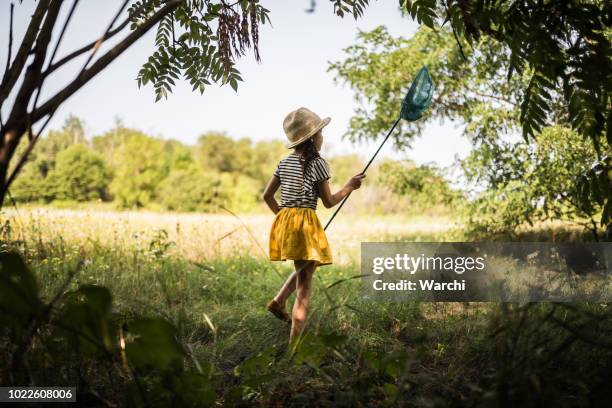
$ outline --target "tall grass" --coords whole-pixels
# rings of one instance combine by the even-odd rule
[[[612,345],[604,337],[612,332],[612,317],[605,305],[577,306],[572,309],[557,305],[501,305],[482,303],[373,303],[362,299],[359,279],[346,279],[359,275],[359,242],[363,240],[451,240],[450,220],[404,219],[389,216],[372,219],[340,219],[329,234],[337,263],[317,270],[307,332],[321,337],[307,337],[302,354],[286,359],[288,326],[272,317],[264,308],[291,270],[289,263],[271,265],[265,257],[266,236],[271,216],[192,215],[42,210],[3,214],[2,241],[5,248],[17,248],[37,272],[42,292],[49,299],[60,287],[69,271],[78,268],[68,290],[83,284],[103,285],[112,290],[115,312],[122,315],[164,316],[179,327],[180,341],[190,349],[197,361],[212,363],[221,378],[216,393],[217,404],[230,403],[236,385],[249,390],[241,395],[240,404],[264,406],[340,405],[351,406],[381,405],[418,406],[520,403],[535,405],[549,396],[549,402],[588,402],[592,391],[601,402],[606,397],[597,393],[606,381],[605,370],[612,367]],[[96,390],[108,401],[121,402],[121,395],[102,379]],[[254,376],[265,380],[254,383],[247,370],[258,357],[267,368]],[[570,377],[588,373],[572,387]]]

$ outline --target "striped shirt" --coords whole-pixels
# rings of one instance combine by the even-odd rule
[[[299,156],[295,154],[291,154],[281,161],[273,174],[280,179],[281,189],[281,207],[302,207],[316,209],[318,196],[318,182],[330,179],[330,173],[328,163],[321,157],[317,157],[311,160],[306,166],[304,174]]]

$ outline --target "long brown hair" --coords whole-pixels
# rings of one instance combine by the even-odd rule
[[[302,172],[304,178],[305,176],[305,170],[308,164],[315,158],[320,157],[319,153],[316,148],[312,137],[305,141],[294,148],[295,153],[299,156],[300,163],[302,167]]]

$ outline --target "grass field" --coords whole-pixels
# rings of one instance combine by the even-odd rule
[[[3,212],[2,243],[7,247],[18,248],[37,274],[43,296],[51,299],[71,272],[76,272],[67,289],[76,290],[80,284],[93,284],[107,287],[112,291],[114,312],[119,316],[140,315],[165,318],[177,325],[180,343],[189,351],[188,366],[212,365],[215,373],[214,404],[269,406],[335,405],[352,406],[449,406],[533,402],[601,401],[612,363],[611,343],[604,338],[612,329],[612,315],[606,305],[509,305],[462,303],[373,303],[362,300],[358,279],[341,280],[359,275],[359,242],[401,240],[422,241],[452,240],[458,236],[451,219],[386,217],[360,218],[340,216],[328,233],[337,263],[317,270],[307,336],[299,353],[287,358],[288,326],[269,315],[264,306],[291,270],[290,263],[272,264],[266,260],[267,235],[272,215],[210,215],[54,210],[35,208]],[[106,369],[95,365],[85,366],[48,367],[43,357],[32,357],[38,383],[70,383],[76,376],[83,388],[94,390],[98,404],[121,404],[127,391],[125,379],[102,375]],[[559,318],[572,328],[564,329]]]
[[[268,233],[274,217],[272,213],[260,214],[234,215],[228,212],[220,214],[182,214],[174,213],[65,210],[31,207],[5,210],[3,220],[10,223],[12,239],[35,242],[54,237],[60,238],[71,247],[111,246],[117,248],[138,247],[142,248],[159,239],[172,243],[167,253],[195,261],[203,261],[224,258],[231,255],[241,254],[259,259],[267,258]],[[451,235],[454,224],[450,218],[416,217],[409,218],[398,215],[364,217],[339,215],[327,232],[336,264],[347,265],[358,262],[360,242],[397,240],[420,241],[438,241]],[[330,211],[325,209],[320,216],[322,223],[328,219]]]

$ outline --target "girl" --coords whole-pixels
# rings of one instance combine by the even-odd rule
[[[322,129],[330,122],[330,118],[321,119],[318,115],[305,108],[300,108],[286,115],[283,125],[288,141],[287,147],[295,150],[279,163],[263,194],[263,199],[276,215],[270,231],[270,260],[275,261],[293,260],[295,269],[274,298],[267,304],[267,309],[280,319],[291,323],[290,344],[302,332],[306,321],[312,278],[315,268],[320,265],[332,264],[332,254],[324,231],[315,211],[319,196],[327,209],[336,205],[353,190],[359,188],[365,175],[359,174],[351,178],[344,187],[334,194],[331,193],[328,182],[330,175],[328,164],[319,154],[323,142]],[[290,318],[285,309],[285,302],[295,289],[296,297]],[[281,187],[281,202],[280,207],[273,195]]]

